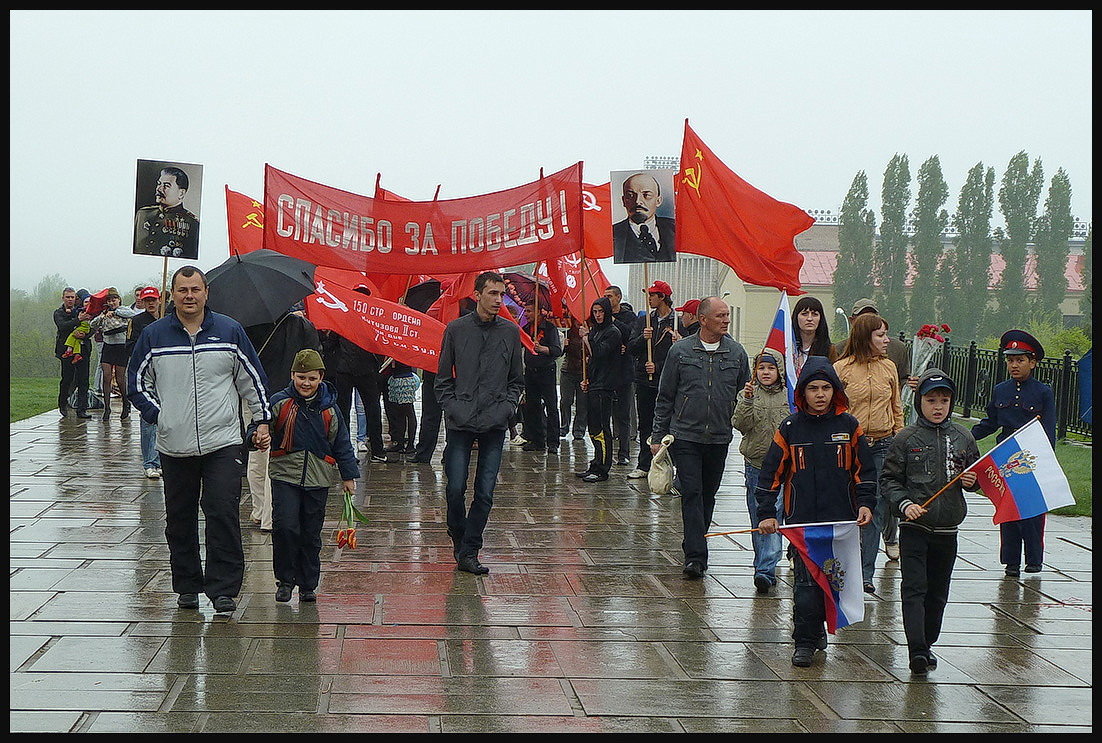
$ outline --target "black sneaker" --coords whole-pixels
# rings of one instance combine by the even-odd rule
[[[629,457],[625,456],[616,457],[615,464],[621,466],[627,466],[631,464]]]
[[[522,451],[531,452],[542,451],[545,449],[545,445],[541,443],[537,443],[529,441],[522,446]]]
[[[575,472],[573,473],[575,477],[584,479],[586,477],[591,474],[594,474],[589,470],[585,470],[587,471]]]
[[[1015,578],[1020,576],[1020,568],[1017,566],[1012,566],[1008,565],[1005,569],[1005,575],[1009,577],[1015,577]]]
[[[370,458],[371,462],[381,463],[385,463],[389,460],[385,454],[380,453],[378,454],[372,454]]]
[[[477,575],[484,575],[490,572],[489,568],[481,564],[476,557],[467,557],[458,559],[457,564],[458,569],[462,571]]]
[[[938,660],[935,655],[932,651],[927,651],[927,663],[930,670],[936,669],[938,664]]]
[[[758,594],[768,594],[773,585],[773,584],[766,575],[758,573],[754,577],[754,585]]]
[[[199,601],[197,593],[184,593],[178,595],[177,604],[179,608],[190,609],[197,609],[199,606]]]
[[[863,592],[870,594],[875,594],[875,585],[871,582],[863,582]]]
[[[227,596],[218,596],[213,601],[214,610],[218,613],[231,613],[236,610],[237,605],[233,597]]]
[[[703,578],[705,572],[705,568],[703,564],[697,561],[690,561],[685,564],[683,571],[684,575],[690,579],[699,579]]]
[[[608,474],[603,474],[591,472],[586,474],[581,478],[583,482],[590,483],[607,481],[609,478]]]
[[[299,594],[300,602],[313,603],[317,601],[317,596],[315,591],[310,589],[302,589],[300,586]]]
[[[283,583],[278,583],[275,595],[275,600],[281,603],[285,603],[291,601],[293,587],[291,584]]]
[[[929,661],[926,655],[919,653],[910,657],[909,667],[912,673],[916,675],[926,675],[929,665]]]
[[[1033,565],[1027,564],[1025,567],[1025,573],[1038,573],[1042,571],[1042,565]]]
[[[808,647],[797,647],[792,657],[792,665],[798,667],[806,668],[811,666],[814,655],[815,649]]]

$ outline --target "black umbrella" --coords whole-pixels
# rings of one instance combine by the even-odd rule
[[[274,322],[288,311],[292,305],[315,291],[314,274],[316,265],[264,248],[244,254],[232,256],[225,262],[207,272],[208,296],[207,304],[210,309],[231,316],[246,327]]]
[[[405,305],[417,311],[424,312],[438,299],[441,293],[441,285],[439,281],[434,279],[430,279],[413,286],[409,288],[405,294]]]

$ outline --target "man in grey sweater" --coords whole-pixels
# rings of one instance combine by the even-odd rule
[[[443,458],[446,480],[447,524],[458,569],[474,574],[486,574],[490,570],[479,562],[478,553],[483,544],[483,534],[492,505],[493,494],[500,465],[505,434],[511,416],[516,412],[524,386],[522,349],[518,325],[498,316],[505,291],[504,277],[494,272],[484,272],[475,279],[476,310],[449,322],[444,333],[435,388],[443,413],[446,430],[446,444]],[[472,447],[477,442],[478,452],[473,499],[468,511],[465,496]]]

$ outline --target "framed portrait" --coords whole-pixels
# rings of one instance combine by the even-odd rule
[[[612,209],[613,259],[616,264],[671,262],[676,260],[674,178],[678,171],[671,169],[611,171],[610,182]]]
[[[148,255],[194,260],[198,258],[202,175],[202,165],[167,161],[137,160],[133,254]]]

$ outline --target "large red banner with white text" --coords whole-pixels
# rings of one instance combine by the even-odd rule
[[[418,202],[377,199],[330,187],[266,166],[264,206],[265,247],[324,266],[375,273],[440,275],[531,263],[581,251],[583,236],[581,162],[523,186],[473,197]]]
[[[424,314],[374,295],[368,296],[326,278],[315,275],[316,291],[305,300],[307,318],[320,330],[331,330],[367,351],[389,357],[415,368],[436,372],[444,328],[443,324]]]

